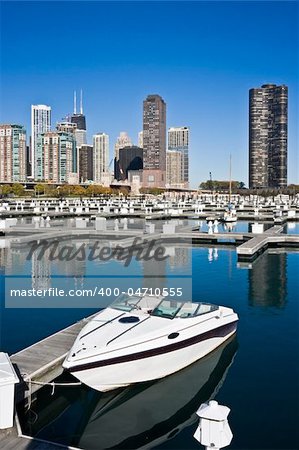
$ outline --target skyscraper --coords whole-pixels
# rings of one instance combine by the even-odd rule
[[[51,126],[51,107],[46,105],[32,105],[31,108],[31,154],[32,172],[31,174],[33,178],[35,178],[36,166],[36,145],[38,136],[42,133],[50,132]]]
[[[184,184],[182,178],[182,153],[179,151],[173,150],[171,151],[167,151],[166,154],[166,168],[167,166],[166,175],[166,181],[167,187],[175,187],[179,188],[184,187]]]
[[[182,163],[181,161],[181,182],[185,184],[186,187],[188,187],[189,181],[189,141],[190,129],[187,127],[172,127],[168,129],[168,151],[179,151],[181,154]]]
[[[128,179],[128,171],[137,171],[143,169],[143,149],[137,146],[130,146],[132,147],[127,147],[119,149],[119,158],[117,166],[117,172],[115,176],[116,180],[124,180]]]
[[[77,171],[77,153],[76,142],[73,134],[62,132],[46,132],[48,133],[43,133],[38,136],[36,148],[36,172],[35,179],[39,180],[50,181],[58,183],[63,182],[69,182],[70,179],[73,179],[74,175]]]
[[[130,147],[132,146],[132,142],[131,139],[126,132],[122,131],[124,132],[120,132],[120,134],[118,137],[114,147],[114,156],[116,159],[117,161],[119,158],[119,149],[126,147]]]
[[[114,178],[118,180],[122,179],[119,169],[119,153],[120,149],[127,147],[131,147],[132,145],[131,139],[128,135],[127,132],[120,132],[120,134],[118,137],[114,147]]]
[[[162,98],[158,95],[149,95],[143,103],[143,145],[144,167],[143,182],[144,186],[162,187],[165,185],[166,171],[166,104]]]
[[[82,145],[79,150],[79,182],[84,182],[88,181],[93,180],[93,147],[89,145]]]
[[[27,151],[26,146],[26,131],[23,126],[11,124],[0,125],[0,182],[18,182],[26,180],[26,162],[27,158],[26,155]]]
[[[274,84],[266,84],[259,88],[250,89],[249,94],[249,188],[281,188],[287,186],[287,125],[288,89],[286,85],[277,86]]]
[[[94,181],[97,183],[103,184],[108,171],[109,161],[109,136],[104,133],[98,133],[93,136],[93,169]]]
[[[80,113],[77,113],[77,102],[76,91],[74,91],[74,110],[72,115],[71,116],[71,122],[77,124],[77,129],[82,130],[86,130],[86,119],[84,114],[83,113],[83,94],[81,89],[80,94]]]

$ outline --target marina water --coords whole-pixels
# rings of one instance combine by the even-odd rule
[[[167,260],[163,269],[167,281],[188,274],[192,266],[192,279],[193,301],[203,301],[232,307],[240,315],[237,337],[207,357],[184,370],[165,379],[104,394],[93,391],[84,386],[68,387],[56,387],[53,395],[52,388],[46,387],[39,392],[29,411],[22,415],[23,432],[43,439],[88,449],[127,448],[195,449],[200,447],[193,437],[198,421],[195,412],[202,402],[212,398],[230,407],[229,422],[234,435],[230,449],[287,449],[298,448],[298,382],[299,378],[298,345],[299,324],[298,283],[299,253],[282,249],[267,251],[251,264],[237,264],[235,248],[194,247],[190,248],[175,248],[172,257]],[[74,322],[95,312],[97,308],[21,309],[6,309],[2,299],[1,318],[1,349],[11,354]],[[86,282],[86,277],[102,272],[112,274],[120,268],[111,261],[103,265],[88,261],[83,274],[75,277],[78,283]],[[31,278],[31,268],[29,262],[23,263],[20,255],[15,257],[11,273]],[[136,273],[142,276],[144,269],[136,263]],[[1,275],[1,289],[4,293],[4,279]],[[52,277],[58,276],[58,270],[52,270]]]

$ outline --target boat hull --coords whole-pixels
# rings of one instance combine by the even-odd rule
[[[218,328],[211,330],[208,335],[203,335],[195,336],[184,341],[175,342],[155,349],[144,351],[106,360],[99,361],[92,364],[74,367],[70,369],[71,373],[80,381],[93,389],[104,392],[140,382],[144,382],[162,378],[181,370],[191,364],[199,360],[211,352],[232,336],[236,332],[237,321],[234,321]]]

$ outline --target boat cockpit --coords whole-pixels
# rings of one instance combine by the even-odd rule
[[[126,312],[132,312],[133,310],[140,311],[158,317],[171,319],[176,318],[182,318],[180,319],[190,318],[209,313],[218,310],[220,306],[204,303],[194,303],[190,301],[182,302],[184,301],[178,301],[171,299],[167,299],[163,297],[157,297],[145,296],[141,297],[137,296],[129,296],[126,294],[121,294],[110,306],[111,308]]]

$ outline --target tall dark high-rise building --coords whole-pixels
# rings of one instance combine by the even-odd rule
[[[75,113],[71,115],[71,123],[76,124],[78,130],[86,130],[86,120],[85,115],[81,114],[80,114]]]
[[[81,89],[80,98],[80,113],[77,113],[77,107],[76,90],[74,93],[74,111],[72,115],[71,116],[71,123],[73,123],[77,125],[77,130],[86,130],[86,119],[84,114],[83,113],[83,104],[82,95],[82,91]]]
[[[31,169],[32,171],[31,164],[31,150],[30,145],[27,145],[26,148],[26,177],[31,176]]]
[[[161,186],[165,185],[166,171],[166,104],[160,95],[149,95],[143,103],[143,165],[144,167],[143,182],[145,186]]]
[[[274,84],[266,84],[259,88],[250,89],[249,94],[249,188],[281,188],[287,186],[287,127],[288,117],[287,113],[288,101],[288,89],[286,85],[277,86]]]
[[[132,170],[136,171],[137,170],[143,170],[143,149],[137,146],[131,146],[119,149],[119,158],[115,165],[115,178],[118,180],[124,180],[128,179],[128,171]]]
[[[87,145],[82,145],[79,149],[79,182],[84,182],[88,181],[93,180],[93,146]]]

